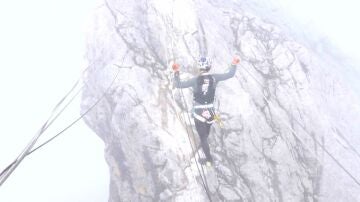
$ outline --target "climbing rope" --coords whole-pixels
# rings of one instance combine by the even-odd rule
[[[206,193],[210,201],[212,201],[208,185],[206,176],[204,170],[203,166],[202,164],[198,162],[198,159],[200,159],[200,153],[199,155],[197,148],[196,150],[196,145],[193,145],[191,141],[191,137],[189,137],[192,135],[192,137],[195,141],[195,133],[191,125],[191,118],[189,114],[188,115],[188,110],[189,110],[186,102],[184,94],[182,89],[180,87],[180,93],[182,101],[183,101],[187,116],[186,114],[186,116],[190,126],[190,130],[186,129],[187,134],[189,142],[191,146],[194,157],[195,163],[201,177],[202,183]],[[190,135],[189,130],[191,133],[191,135]],[[196,156],[195,154],[197,154],[197,158]],[[199,163],[200,164],[200,168],[199,165]],[[185,116],[184,114],[183,116]],[[200,169],[201,167],[201,171]]]
[[[13,162],[9,165],[1,172],[0,177],[0,187],[16,168],[21,162],[32,148],[40,137],[54,122],[62,113],[63,111],[66,107],[61,110],[57,113],[55,113],[61,105],[66,99],[75,89],[79,84],[81,77],[75,82],[75,83],[69,91],[65,95],[55,106],[52,111],[49,117],[42,126],[38,132],[28,144],[25,148],[18,156],[14,162]],[[67,105],[71,103],[73,100],[72,98],[68,103]],[[87,68],[83,71],[85,72],[88,68]]]
[[[51,115],[48,119],[44,124],[40,131],[41,133],[40,135],[46,131],[63,112],[71,103],[79,93],[81,89],[76,93],[62,109],[56,114],[54,118],[52,118],[52,117],[57,109],[70,94],[75,88],[77,86],[78,82],[76,82],[72,89],[66,94],[64,98],[61,99],[61,100],[56,106],[53,111]],[[12,171],[11,172],[7,172],[11,169],[15,169],[17,167],[12,167],[14,166],[22,161],[22,154],[24,153],[21,153],[16,160],[15,160],[2,171],[0,175],[0,180],[2,180],[0,185],[5,181],[7,177],[6,178],[5,173],[10,173],[6,175],[10,175]],[[24,152],[25,156],[29,155],[29,152]]]
[[[3,170],[0,174],[0,186],[5,182],[12,173],[23,160],[27,156],[38,150],[44,146],[49,143],[62,134],[74,125],[79,121],[98,105],[98,104],[105,96],[111,88],[118,76],[120,71],[120,67],[115,77],[107,89],[102,95],[101,97],[97,99],[95,103],[89,107],[86,111],[62,130],[54,136],[43,143],[34,149],[32,150],[33,147],[40,137],[54,122],[70,104],[79,94],[84,87],[84,84],[76,93],[64,107],[54,116],[55,112],[78,85],[80,81],[80,78],[71,89],[60,101],[54,108],[50,116],[47,120],[43,125],[39,131],[16,159]],[[88,68],[81,74],[81,79],[83,75]],[[125,57],[126,53],[124,56]]]
[[[192,128],[191,123],[191,119],[188,113],[188,108],[183,91],[180,87],[180,96],[181,100],[184,104],[185,110],[187,115],[186,117],[183,113],[182,121],[183,119],[185,122],[185,124],[187,120],[190,126],[190,130],[188,127],[185,127],[186,132],[189,143],[192,150],[192,155],[193,153],[194,157],[195,164],[201,179],[202,187],[203,187],[208,198],[210,202],[212,201],[205,173],[202,165],[198,162],[196,155],[196,153],[199,159],[200,157],[195,145],[194,146],[191,140],[191,135],[194,140],[195,140],[195,134]],[[171,77],[171,81],[172,80],[175,78]],[[174,100],[174,95],[173,98]]]
[[[188,123],[189,123],[191,129],[189,129],[185,125],[185,128],[190,146],[192,150],[192,154],[194,155],[194,159],[196,166],[197,169],[201,179],[202,186],[210,202],[212,202],[212,201],[207,181],[203,167],[198,161],[196,157],[197,153],[199,158],[200,156],[196,149],[196,146],[193,145],[191,139],[191,134],[190,136],[191,133],[195,141],[195,137],[194,132],[191,126],[191,119],[189,115],[187,114]],[[180,89],[180,94],[181,100],[184,104],[186,112],[187,113],[188,112],[188,108],[182,89]],[[171,42],[170,43],[171,51],[173,51],[173,43],[172,31],[170,34],[170,38]],[[164,64],[169,64],[170,60],[169,59],[167,48],[165,52],[166,58],[166,63]],[[184,120],[186,125],[186,123],[185,114],[184,116],[183,114],[182,120]],[[172,95],[173,100],[176,104],[175,100],[174,95]],[[173,80],[173,76],[171,76],[170,79]],[[172,14],[173,16],[173,11]]]
[[[29,152],[29,154],[33,153],[34,152],[47,144],[56,138],[74,125],[84,117],[99,104],[100,101],[104,98],[111,88],[116,80],[119,74],[120,70],[121,69],[119,69],[116,75],[109,86],[108,87],[103,93],[101,97],[97,99],[95,103],[90,106],[87,110],[76,119],[67,126],[66,127],[51,138],[46,141],[34,149]]]

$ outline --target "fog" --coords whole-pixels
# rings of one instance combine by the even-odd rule
[[[35,0],[31,1],[0,1],[0,23],[1,27],[0,38],[0,92],[2,93],[0,107],[0,169],[5,168],[7,164],[11,163],[36,132],[49,115],[53,106],[57,103],[78,78],[88,62],[84,59],[87,27],[92,15],[92,10],[101,4],[100,0],[74,1],[67,0],[59,1]],[[104,146],[100,139],[87,128],[84,123],[80,122],[55,141],[26,159],[0,189],[0,201],[9,202],[31,201],[42,202],[51,202],[107,201],[109,180],[108,171],[103,155]],[[325,1],[295,0],[291,1],[279,0],[279,4],[291,15],[303,24],[315,27],[328,37],[333,43],[337,45],[349,56],[356,58],[360,57],[358,49],[360,29],[356,21],[359,17],[358,11],[359,5],[355,0],[335,1]],[[79,97],[67,111],[44,136],[41,141],[54,135],[79,116]]]

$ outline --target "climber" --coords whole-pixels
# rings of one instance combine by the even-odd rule
[[[215,92],[216,86],[218,82],[231,78],[235,75],[237,65],[240,61],[239,57],[235,56],[232,61],[231,66],[228,72],[221,74],[209,74],[212,64],[210,58],[206,57],[199,57],[198,63],[199,75],[190,79],[185,81],[181,81],[179,75],[179,64],[175,63],[172,66],[174,73],[174,84],[176,88],[184,88],[193,87],[193,97],[194,101],[193,106],[193,116],[195,124],[196,129],[200,139],[201,146],[206,157],[206,159],[199,159],[201,164],[205,164],[210,167],[213,161],[213,160],[210,154],[210,150],[209,145],[207,139],[209,135],[211,125],[214,121],[214,115],[215,117],[213,102],[214,102]]]

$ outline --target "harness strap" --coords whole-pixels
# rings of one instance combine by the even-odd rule
[[[216,121],[214,119],[210,121],[208,121],[203,117],[199,115],[194,112],[193,113],[193,117],[202,122],[210,124],[214,123]]]
[[[215,106],[212,104],[207,104],[205,105],[196,105],[192,107],[195,109],[200,109],[211,108]]]

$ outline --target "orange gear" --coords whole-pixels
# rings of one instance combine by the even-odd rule
[[[234,57],[232,61],[232,64],[235,65],[239,64],[240,63],[240,59],[238,57]]]
[[[175,63],[172,65],[173,72],[174,71],[176,72],[179,71],[180,67],[179,64]]]

